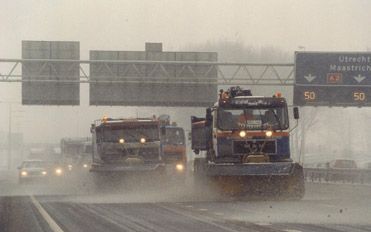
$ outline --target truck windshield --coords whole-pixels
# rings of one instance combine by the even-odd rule
[[[185,139],[184,130],[181,128],[166,128],[166,132],[165,143],[169,144],[184,145],[185,143]]]
[[[287,108],[283,107],[274,107],[272,108],[255,108],[233,109],[229,109],[219,108],[217,116],[217,125],[219,129],[224,130],[235,130],[239,129],[258,130],[264,130],[268,129],[279,130],[288,128],[288,121]]]
[[[39,168],[46,167],[46,163],[41,161],[27,161],[29,162],[24,162],[23,165],[24,168]]]
[[[98,141],[109,142],[117,142],[121,139],[124,139],[126,143],[127,142],[135,142],[133,143],[139,142],[141,138],[145,138],[147,142],[155,141],[159,140],[159,129],[157,125],[149,125],[151,126],[139,127],[127,127],[123,126],[121,127],[117,126],[113,127],[106,127],[98,133],[97,134]]]

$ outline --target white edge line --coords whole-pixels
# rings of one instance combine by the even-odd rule
[[[47,223],[50,227],[52,231],[57,232],[63,232],[63,231],[58,225],[46,211],[41,205],[34,197],[35,196],[30,196],[32,202]]]

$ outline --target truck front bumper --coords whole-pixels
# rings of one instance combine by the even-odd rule
[[[92,172],[149,172],[159,170],[165,168],[165,164],[160,163],[162,164],[144,164],[140,165],[124,166],[119,165],[103,164],[93,164],[90,170]]]

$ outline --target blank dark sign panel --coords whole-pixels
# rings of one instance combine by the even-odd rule
[[[90,60],[107,60],[156,61],[182,61],[193,62],[188,65],[170,64],[139,64],[95,63],[90,64],[90,76],[92,81],[90,84],[90,105],[116,105],[139,106],[210,106],[215,102],[217,94],[217,71],[215,66],[205,64],[203,65],[196,64],[196,62],[217,62],[217,53],[207,52],[173,52],[151,51],[90,51]],[[124,84],[119,82],[124,80]]]
[[[80,105],[80,86],[79,82],[80,76],[79,65],[75,63],[63,62],[28,61],[22,63],[22,104],[27,105]],[[79,42],[53,41],[22,41],[22,59],[44,59],[79,60],[80,58]]]

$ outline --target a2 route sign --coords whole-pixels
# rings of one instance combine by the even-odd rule
[[[321,52],[297,52],[295,55],[295,74],[294,97],[294,105],[303,106],[309,105],[314,106],[371,106],[371,53],[362,52],[358,53],[350,52],[333,52],[329,53]]]

